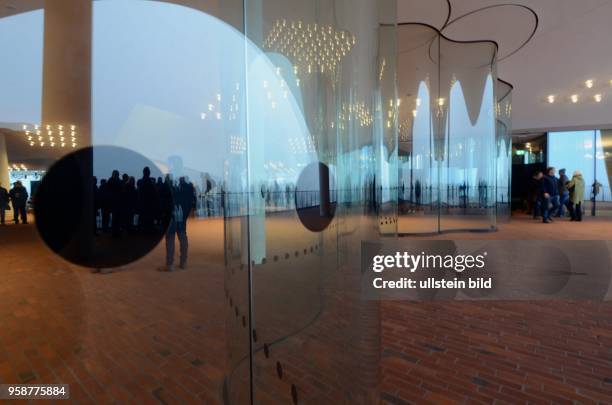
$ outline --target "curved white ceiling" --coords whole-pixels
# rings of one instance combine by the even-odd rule
[[[533,9],[539,16],[539,27],[533,39],[517,53],[499,63],[498,68],[499,77],[511,82],[515,88],[513,95],[513,127],[514,131],[568,128],[612,128],[612,46],[610,42],[612,35],[612,0],[455,0],[451,0],[452,6],[451,20],[476,9],[511,2],[525,5]],[[500,45],[500,54],[513,49],[523,41],[530,31],[532,22],[519,11],[501,7],[473,15],[448,27],[445,33],[462,40],[485,39],[495,39]],[[446,0],[398,0],[398,21],[421,21],[439,27],[445,22],[447,10]],[[42,0],[0,0],[0,17],[40,7]],[[218,7],[218,0],[209,0],[198,4],[206,3],[211,10]],[[588,90],[584,84],[587,79],[595,79],[593,88]],[[556,103],[550,104],[545,100],[550,93],[556,96]],[[575,104],[570,101],[571,94],[577,94],[580,100]],[[595,94],[602,94],[602,102],[596,103],[593,98]],[[171,0],[180,3],[196,3],[192,0]]]
[[[451,0],[452,11],[450,20],[477,9],[510,2],[531,7],[539,16],[539,26],[532,40],[515,54],[500,62],[498,66],[499,77],[514,84],[513,103],[513,128],[515,132],[523,131],[568,128],[612,128],[612,46],[610,42],[612,35],[612,0],[518,0],[514,1],[468,0]],[[493,39],[499,43],[501,57],[517,47],[529,36],[534,21],[524,9],[506,7],[496,7],[474,14],[447,27],[443,33],[457,40]],[[399,0],[398,9],[398,21],[412,21],[414,15],[429,15],[427,23],[443,20],[442,16],[432,17],[432,7],[427,0],[411,0],[406,2]],[[588,79],[595,79],[593,88],[587,89],[584,82]],[[556,95],[554,104],[547,103],[547,97],[550,93]],[[578,95],[579,101],[575,104],[569,100],[572,94]],[[602,101],[598,103],[593,99],[596,94],[602,94]],[[442,7],[435,5],[433,9]]]

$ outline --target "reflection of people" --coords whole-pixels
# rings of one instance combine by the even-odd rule
[[[155,181],[151,176],[151,172],[148,166],[143,169],[143,176],[137,183],[140,214],[140,225],[142,229],[147,232],[151,232],[153,230],[156,208],[153,202],[156,201],[157,197]]]
[[[8,190],[3,187],[2,188],[2,183],[0,183],[0,225],[5,225],[5,215],[6,211],[9,207],[9,199],[10,199]]]
[[[582,221],[582,203],[584,199],[584,192],[585,184],[584,180],[580,171],[576,170],[573,174],[571,181],[567,182],[567,187],[570,193],[569,202],[569,209],[571,217],[571,221]]]
[[[173,210],[172,215],[168,229],[166,233],[166,266],[164,270],[169,271],[173,271],[174,258],[175,252],[175,235],[177,236],[180,244],[179,263],[179,268],[185,269],[187,265],[188,251],[187,222],[188,218],[193,207],[194,198],[195,194],[193,185],[187,182],[183,176],[179,180],[179,184],[175,186],[172,184],[171,177],[167,175],[166,182],[166,186],[171,190]]]
[[[19,180],[14,185],[9,194],[10,198],[12,202],[14,218],[15,225],[19,223],[19,216],[23,224],[27,224],[27,216],[26,207],[28,196],[28,192]]]

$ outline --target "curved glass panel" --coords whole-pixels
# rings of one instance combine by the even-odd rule
[[[512,141],[512,128],[511,124],[512,114],[512,86],[504,81],[498,79],[496,85],[496,94],[498,99],[496,108],[497,120],[496,153],[496,176],[497,180],[496,189],[496,222],[509,222],[511,214],[511,163]]]
[[[436,31],[427,26],[418,24],[407,24],[398,27],[398,86],[401,103],[399,109],[399,155],[400,159],[399,182],[398,231],[402,233],[424,233],[437,232],[439,228],[438,166],[433,152],[434,131],[438,129],[436,113],[437,109],[435,102],[439,97],[439,66],[430,53],[438,55],[439,37]]]
[[[402,24],[399,28],[398,46],[400,57],[398,65],[400,89],[408,104],[404,110],[400,109],[400,207],[399,232],[408,234],[466,230],[489,230],[495,228],[496,168],[493,163],[496,155],[495,66],[496,45],[491,42],[458,42],[447,39],[434,28],[421,24]]]
[[[227,174],[230,179],[246,178],[241,186],[248,195],[245,214],[238,223],[226,220],[229,241],[239,234],[247,237],[239,256],[245,272],[229,264],[230,274],[248,274],[250,293],[247,307],[239,306],[239,314],[250,313],[252,384],[254,401],[266,403],[303,403],[375,402],[378,382],[378,311],[376,303],[361,299],[360,240],[377,238],[381,234],[395,234],[397,147],[396,137],[397,103],[395,89],[395,1],[361,0],[357,2],[263,0],[245,2],[247,114],[244,158],[240,164],[230,165]],[[230,380],[229,393],[241,380]],[[240,398],[230,393],[231,400],[241,404]],[[248,358],[234,365],[242,368]],[[380,22],[392,25],[379,27]]]

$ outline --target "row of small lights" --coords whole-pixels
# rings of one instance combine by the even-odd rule
[[[284,20],[277,20],[265,41],[263,46],[292,58],[298,63],[303,66],[302,70],[309,74],[316,72],[334,71],[341,60],[356,45],[356,37],[343,31],[335,31],[332,26],[325,26],[305,24],[300,21],[290,23]],[[296,63],[294,67],[295,74],[303,73]]]
[[[579,94],[573,94],[568,97],[570,101],[575,104],[579,102],[580,98]],[[547,96],[547,100],[549,104],[553,104],[557,101],[557,97],[554,93]],[[594,87],[595,79],[589,79],[584,82],[586,88],[591,89]],[[597,103],[599,103],[603,100],[603,96],[600,92],[592,96],[593,100]],[[609,81],[610,86],[612,86],[612,80]]]
[[[28,170],[25,164],[13,164],[9,166],[8,170],[11,171],[26,171]]]
[[[46,145],[53,147],[57,146],[63,148],[68,146],[74,148],[77,146],[77,130],[76,125],[70,124],[66,126],[58,124],[55,129],[52,125],[46,124],[43,130],[41,125],[34,125],[32,129],[25,123],[22,128],[29,144],[32,147],[38,145],[43,148]]]
[[[317,141],[313,136],[309,136],[305,138],[301,137],[295,138],[288,138],[289,145],[291,150],[294,155],[300,154],[313,153],[317,150]]]

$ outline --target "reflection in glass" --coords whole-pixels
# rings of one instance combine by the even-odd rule
[[[406,234],[440,232],[456,230],[495,230],[496,184],[496,154],[495,65],[496,45],[491,42],[458,42],[447,39],[433,28],[422,24],[403,24],[398,28],[399,70],[399,87],[408,107],[400,109],[400,156],[402,160],[400,175],[401,214],[398,232]]]

